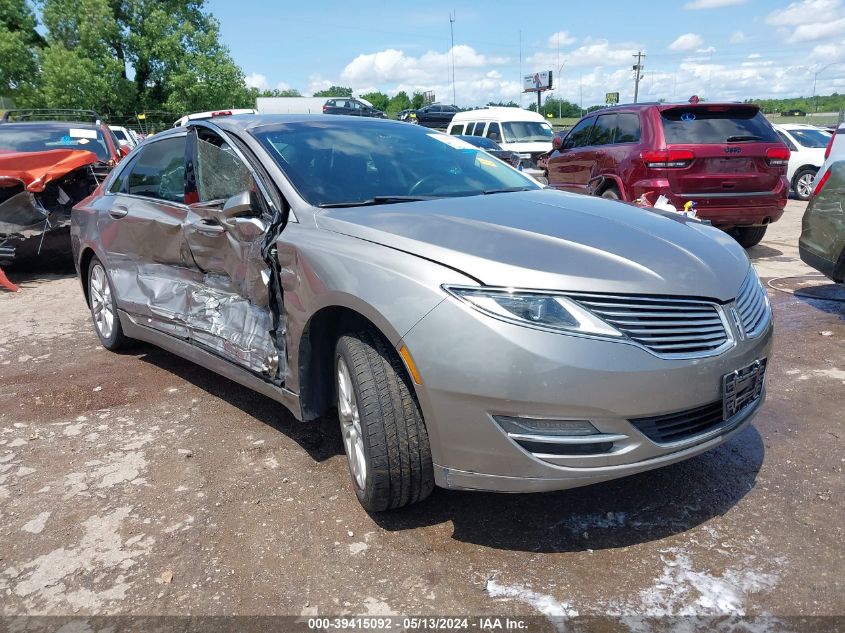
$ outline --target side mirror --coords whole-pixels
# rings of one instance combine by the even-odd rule
[[[256,216],[255,210],[252,205],[250,191],[244,191],[226,200],[220,214],[227,219],[239,216]]]
[[[553,137],[552,146],[553,144],[553,149],[560,152],[563,144],[563,137],[557,135]]]
[[[119,152],[121,158],[125,158],[131,151],[131,149],[127,144],[123,144],[121,143],[118,148],[118,154]]]

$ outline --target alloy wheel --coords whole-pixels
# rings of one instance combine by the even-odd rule
[[[337,358],[337,377],[338,411],[344,445],[351,473],[358,487],[363,490],[366,486],[367,474],[367,466],[360,418],[357,401],[349,369],[342,356]]]
[[[115,316],[113,308],[110,286],[104,268],[98,263],[93,266],[90,276],[90,291],[91,309],[95,326],[102,339],[110,339],[114,331]]]
[[[809,198],[812,192],[812,186],[815,179],[815,174],[809,173],[805,173],[796,181],[796,193],[803,199]]]

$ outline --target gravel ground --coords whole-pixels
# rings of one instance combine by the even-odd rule
[[[430,614],[597,615],[630,613],[794,616],[845,614],[845,504],[843,396],[845,381],[845,304],[770,291],[777,327],[767,403],[751,427],[720,448],[675,466],[584,489],[538,495],[498,495],[437,490],[427,503],[371,518],[358,506],[350,482],[334,418],[301,425],[275,403],[163,351],[142,344],[125,354],[110,354],[98,345],[77,279],[71,274],[11,273],[24,291],[0,296],[0,614],[296,614]],[[796,245],[804,204],[791,201],[785,216],[751,253],[763,279],[813,273],[798,260]],[[778,287],[843,298],[845,291],[818,277],[777,280]]]

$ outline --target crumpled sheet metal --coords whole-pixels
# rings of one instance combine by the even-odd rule
[[[269,304],[267,281],[269,270],[261,255],[261,238],[248,242],[240,242],[228,231],[218,235],[211,236],[204,234],[192,223],[185,223],[185,236],[196,265],[206,273],[223,276],[228,282],[226,289],[247,298],[256,305],[267,308]]]
[[[24,190],[3,201],[0,205],[0,236],[14,235],[21,237],[33,237],[44,232],[46,226],[52,226],[52,222],[46,223],[52,213],[42,207],[33,194]]]
[[[271,338],[272,319],[268,308],[256,305],[233,290],[231,281],[223,275],[203,274],[194,270],[167,265],[126,263],[111,269],[111,277],[117,293],[128,310],[143,317],[142,324],[194,342],[257,373],[272,377],[276,377],[281,357]]]
[[[95,154],[86,150],[70,150],[59,149],[40,152],[0,152],[0,187],[15,185],[22,181],[27,191],[37,193],[43,191],[45,186],[52,181],[58,179],[79,168],[100,161]]]

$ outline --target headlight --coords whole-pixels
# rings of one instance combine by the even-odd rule
[[[622,338],[623,334],[573,301],[562,295],[477,287],[453,286],[443,286],[444,290],[478,310],[493,317],[521,325],[530,326],[540,329]]]

